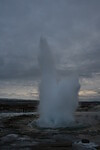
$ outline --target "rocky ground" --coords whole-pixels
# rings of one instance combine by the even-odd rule
[[[33,127],[30,126],[31,121],[32,121],[38,117],[37,113],[1,113],[0,116],[0,150],[16,150],[16,149],[20,150],[24,149],[25,150],[68,150],[74,149],[79,150],[87,150],[87,148],[83,146],[83,149],[80,145],[79,147],[78,141],[83,141],[80,143],[84,143],[88,145],[89,145],[89,143],[93,144],[97,144],[93,146],[97,148],[95,149],[100,149],[100,111],[98,110],[99,111],[80,112],[76,112],[76,120],[77,124],[75,126],[67,128],[51,129],[42,129],[35,126]],[[92,146],[89,150],[93,150]]]

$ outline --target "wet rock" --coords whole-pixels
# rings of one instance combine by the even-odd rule
[[[82,139],[82,141],[81,139],[82,143],[89,143],[89,140],[87,139]]]
[[[32,141],[34,142],[30,141],[18,141],[10,146],[17,148],[18,147],[19,148],[32,147],[38,144],[37,143],[37,142]]]
[[[41,144],[48,144],[56,142],[52,139],[37,139],[37,141]]]
[[[17,140],[18,139],[18,135],[16,134],[9,134],[1,138],[1,140],[0,144],[11,143]]]
[[[82,143],[82,141],[77,141],[79,142],[74,142],[72,146],[72,149],[75,150],[96,150],[96,148],[98,145],[92,142],[86,143]]]
[[[0,147],[0,150],[23,150],[23,149],[24,148],[18,147],[13,147],[6,145],[8,146],[4,146]],[[33,150],[32,149],[27,147],[25,148],[24,149],[24,150]]]
[[[72,142],[71,141],[68,141],[64,142],[56,142],[50,146],[54,147],[72,147]]]
[[[2,122],[0,122],[0,131],[3,127],[4,129],[4,126]]]
[[[32,137],[31,139],[29,136],[23,136],[25,137],[20,137],[19,136],[18,141],[32,141]]]
[[[17,141],[10,146],[15,147],[17,147],[20,148],[18,147],[22,148],[27,147],[31,147],[37,145],[39,143],[36,142],[31,138],[27,136],[23,137],[19,137]]]
[[[97,146],[96,149],[99,150],[100,150],[100,146]]]
[[[73,141],[73,137],[72,136],[67,134],[68,135],[64,134],[56,134],[58,135],[54,135],[53,138],[54,139],[57,141],[71,141],[69,142]]]

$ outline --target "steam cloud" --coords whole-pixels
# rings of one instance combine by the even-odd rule
[[[48,44],[46,39],[42,37],[40,40],[40,47],[39,60],[39,64],[41,69],[42,77],[41,75],[40,94],[40,102],[38,110],[40,115],[39,119],[37,121],[37,125],[41,127],[52,127],[50,128],[63,127],[70,126],[71,123],[75,121],[74,113],[78,105],[78,94],[80,87],[80,85],[77,77],[67,77],[66,80],[65,80],[58,82],[57,83],[56,74],[56,70],[54,60]]]

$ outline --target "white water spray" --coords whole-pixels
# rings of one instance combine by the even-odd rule
[[[61,81],[58,83],[57,84],[56,74],[56,70],[54,60],[48,44],[46,40],[47,39],[41,38],[40,40],[40,44],[39,63],[42,75],[41,77],[40,92],[40,102],[38,110],[40,115],[39,119],[37,121],[37,125],[41,127],[49,127],[53,128],[60,127],[65,127],[70,126],[75,119],[74,116],[75,111],[78,105],[78,94],[80,86],[79,83],[78,78],[74,77],[67,77],[66,80]]]

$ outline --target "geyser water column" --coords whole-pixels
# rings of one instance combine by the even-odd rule
[[[37,121],[37,125],[41,127],[52,127],[50,128],[65,127],[70,126],[74,120],[74,113],[78,105],[78,93],[80,86],[78,80],[78,78],[74,77],[67,77],[66,80],[60,81],[58,84],[56,77],[56,70],[54,60],[48,44],[46,39],[44,38],[40,38],[40,46],[39,59],[39,63],[41,71],[41,75],[40,92],[40,103],[38,109],[38,111],[40,115],[39,119]]]

